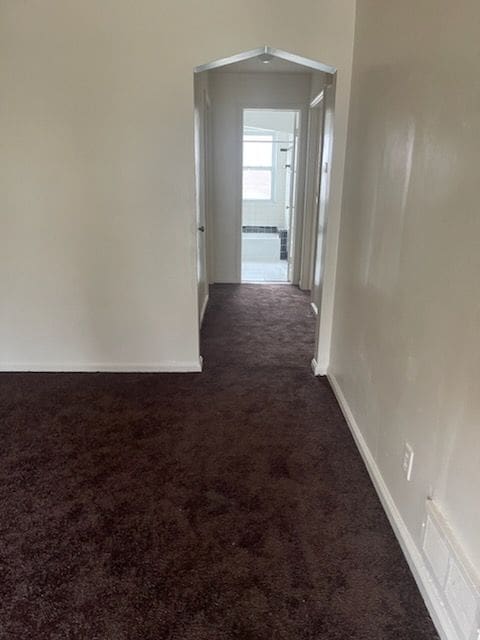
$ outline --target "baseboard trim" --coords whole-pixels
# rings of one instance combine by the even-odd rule
[[[307,292],[311,290],[309,284],[304,282],[305,281],[301,278],[300,277],[298,284],[299,288],[303,291],[305,291]]]
[[[327,370],[323,366],[319,365],[315,357],[311,361],[311,366],[313,373],[314,376],[324,376],[327,374]]]
[[[177,373],[202,372],[202,362],[200,358],[198,361],[184,362],[163,362],[147,364],[143,363],[48,363],[0,363],[0,372],[104,372],[121,373],[140,372],[163,373]]]
[[[430,575],[420,551],[414,541],[390,493],[377,464],[363,436],[345,397],[339,383],[333,374],[327,372],[327,377],[367,469],[374,486],[394,532],[396,536],[434,624],[442,640],[460,640],[458,635],[443,605],[438,591]]]
[[[209,300],[209,294],[207,294],[204,299],[201,310],[200,317],[200,326],[202,326],[205,314]]]

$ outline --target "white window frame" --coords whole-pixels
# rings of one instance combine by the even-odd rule
[[[269,171],[271,176],[270,181],[270,198],[243,198],[243,186],[242,189],[242,202],[258,202],[271,203],[274,201],[275,187],[274,183],[275,171],[275,137],[274,132],[260,130],[252,128],[252,130],[243,134],[242,139],[242,186],[243,184],[243,173],[245,170],[256,171]],[[270,142],[272,151],[271,156],[271,164],[263,166],[252,166],[243,164],[243,152],[246,136],[254,136],[258,138],[261,137],[269,138],[268,142]]]

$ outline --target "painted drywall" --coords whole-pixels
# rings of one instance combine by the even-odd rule
[[[353,43],[354,0],[300,0],[296,3],[265,0],[212,0],[206,4],[185,0],[103,0],[22,2],[5,0],[0,3],[0,165],[1,267],[0,272],[0,368],[17,368],[196,368],[199,354],[196,269],[196,242],[193,115],[193,69],[200,64],[268,44],[338,67],[337,215],[343,166]]]
[[[478,495],[480,476],[480,392],[480,299],[477,291],[480,272],[480,217],[478,213],[478,159],[480,144],[479,24],[480,8],[479,2],[465,1],[458,5],[446,0],[423,0],[389,3],[380,0],[359,0],[357,13],[351,109],[335,303],[334,328],[330,370],[341,390],[410,533],[420,549],[426,497],[432,493],[473,565],[480,572],[480,514]],[[409,441],[415,455],[411,482],[406,481],[401,470],[404,442]]]
[[[214,250],[214,282],[240,283],[240,230],[242,222],[241,173],[242,108],[302,108],[304,118],[309,98],[310,84],[310,74],[288,73],[239,73],[217,72],[210,75],[210,92],[212,103],[212,128],[213,170],[212,203],[215,245]]]

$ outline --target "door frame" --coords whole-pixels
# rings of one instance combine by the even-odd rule
[[[241,245],[242,240],[243,186],[242,182],[243,176],[243,114],[245,110],[284,111],[298,111],[299,121],[298,129],[297,170],[297,181],[295,198],[296,218],[294,226],[294,237],[292,238],[294,245],[293,264],[288,266],[288,284],[297,285],[299,281],[301,251],[297,251],[302,244],[303,218],[304,211],[303,200],[300,196],[305,184],[305,155],[304,150],[306,143],[306,129],[303,125],[307,118],[308,110],[305,104],[286,102],[272,106],[261,101],[255,103],[250,102],[238,105],[237,109],[235,138],[237,150],[235,171],[237,176],[235,198],[236,204],[236,220],[237,236],[235,244],[235,270],[237,282],[241,283],[242,252]]]
[[[333,247],[329,230],[329,224],[332,204],[331,199],[331,192],[335,127],[335,85],[336,79],[334,75],[331,82],[326,84],[323,90],[322,138],[320,156],[321,169],[319,175],[320,184],[318,206],[314,208],[316,213],[314,244],[315,248],[313,258],[313,274],[318,267],[321,279],[321,300],[317,315],[315,355],[312,361],[312,368],[315,375],[326,375],[329,363],[331,338],[333,326],[333,310],[336,267],[336,254],[337,246]],[[322,246],[318,245],[318,228],[321,223],[323,227]],[[330,267],[328,253],[335,249],[335,262]],[[327,284],[327,275],[330,279]]]
[[[302,255],[299,286],[302,290],[311,291],[313,279],[318,213],[318,206],[317,195],[320,191],[321,171],[321,162],[323,150],[324,108],[324,87],[310,103],[308,114],[307,151],[305,185],[304,212],[304,225],[302,241]]]
[[[195,165],[195,214],[197,286],[197,310],[200,330],[208,302],[209,296],[209,241],[210,177],[209,156],[211,147],[209,138],[210,134],[209,120],[210,116],[210,100],[207,88],[196,75],[194,79],[194,143]]]

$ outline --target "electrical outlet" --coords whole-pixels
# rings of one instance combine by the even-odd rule
[[[410,481],[412,472],[413,465],[414,453],[412,448],[406,441],[404,448],[403,460],[402,464],[402,468],[407,481]]]

